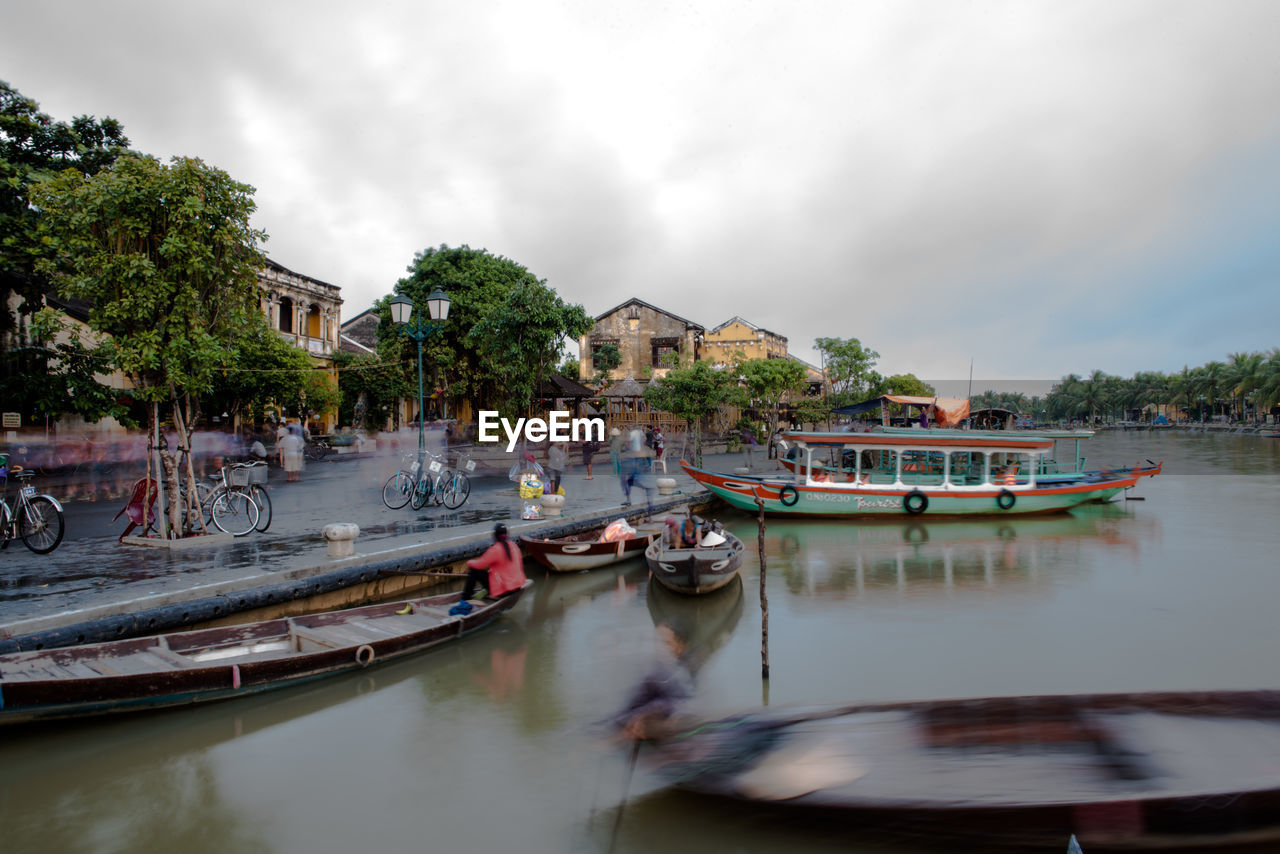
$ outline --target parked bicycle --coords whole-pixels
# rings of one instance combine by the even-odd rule
[[[450,509],[457,509],[467,500],[470,490],[469,477],[461,470],[453,471],[445,467],[445,457],[426,451],[426,456],[430,458],[424,472],[416,455],[405,455],[404,460],[410,464],[400,469],[383,484],[383,502],[391,509],[399,509],[409,503],[416,511],[431,501],[444,505]],[[467,459],[460,461],[460,466],[474,470],[474,463]]]
[[[0,498],[0,549],[7,548],[11,540],[18,537],[34,553],[45,554],[54,550],[61,542],[65,529],[62,507],[56,499],[46,494],[37,494],[34,486],[29,481],[35,475],[34,471],[27,469],[8,470],[7,456],[0,454],[0,478],[4,478],[3,494]],[[13,509],[8,504],[7,487],[10,477],[20,482]]]
[[[306,440],[304,447],[304,455],[308,460],[317,461],[323,461],[331,451],[331,447],[329,443],[326,439],[316,437]]]
[[[262,484],[266,479],[267,466],[264,462],[236,463],[223,467],[219,473],[211,476],[215,483],[213,490],[205,500],[212,523],[220,530],[238,537],[245,535],[254,530],[266,531],[271,521],[271,509],[270,498]]]

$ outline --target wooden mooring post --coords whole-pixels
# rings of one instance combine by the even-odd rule
[[[754,501],[759,509],[758,520],[758,549],[760,569],[761,639],[762,678],[767,684],[770,674],[769,651],[768,647],[769,633],[769,615],[766,580],[765,530],[766,530],[763,499],[756,492]]]

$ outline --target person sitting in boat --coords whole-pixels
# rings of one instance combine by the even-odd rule
[[[467,561],[468,571],[463,591],[459,603],[466,603],[481,585],[487,589],[489,598],[495,599],[521,589],[526,580],[520,548],[509,540],[507,526],[499,522],[494,527],[493,535],[494,543],[480,556]],[[467,613],[468,608],[458,613]]]
[[[667,723],[683,702],[693,695],[694,681],[687,659],[689,635],[670,621],[662,621],[656,629],[660,646],[658,660],[642,680],[632,690],[624,707],[614,716],[614,725],[621,735],[633,741],[653,740],[663,736]]]
[[[680,522],[669,516],[666,521],[667,544],[672,548],[695,548],[699,546],[702,538],[703,524],[699,517],[691,516]]]
[[[812,481],[816,483],[830,483],[832,480],[830,474],[824,469],[818,469],[812,473]]]

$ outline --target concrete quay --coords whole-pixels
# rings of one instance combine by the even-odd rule
[[[634,522],[648,515],[641,490],[633,490],[634,505],[623,507],[621,486],[606,456],[589,481],[580,465],[566,473],[564,516],[521,521],[521,500],[505,477],[477,478],[468,502],[455,512],[442,507],[390,510],[381,501],[382,484],[396,468],[399,458],[344,456],[308,464],[300,482],[289,483],[274,469],[268,486],[273,504],[271,529],[219,544],[172,551],[121,545],[115,541],[125,526],[116,503],[67,502],[65,541],[50,555],[35,555],[15,541],[0,558],[0,652],[110,640],[178,629],[265,618],[417,594],[422,588],[454,583],[422,572],[460,572],[464,561],[487,548],[495,521],[506,521],[512,535],[564,536],[624,517]],[[676,493],[668,498],[654,494],[653,514],[658,519],[692,504],[705,510],[714,499],[673,465],[666,475],[676,481]],[[321,531],[327,523],[352,522],[361,528],[352,557],[329,558]],[[744,464],[743,454],[708,456],[707,467],[729,470]],[[754,471],[772,471],[775,464],[757,453]],[[37,484],[57,498],[56,483]]]

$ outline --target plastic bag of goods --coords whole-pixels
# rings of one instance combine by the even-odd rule
[[[636,535],[636,529],[629,525],[624,517],[614,521],[607,526],[601,536],[601,542],[614,542],[631,538]]]

